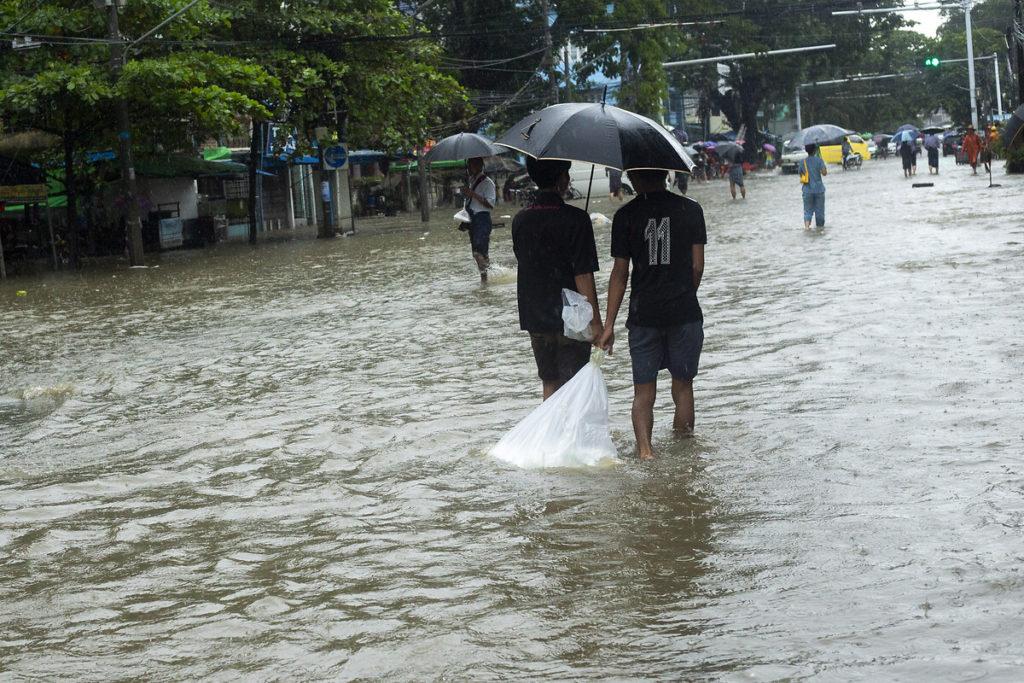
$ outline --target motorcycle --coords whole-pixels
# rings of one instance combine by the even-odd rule
[[[863,161],[861,154],[855,152],[845,155],[843,161],[843,169],[846,170],[853,168],[860,169]]]

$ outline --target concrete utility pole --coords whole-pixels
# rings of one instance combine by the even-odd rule
[[[1014,49],[1013,49],[1016,65],[1016,75],[1018,90],[1018,96],[1017,105],[1024,104],[1024,3],[1020,0],[1015,0],[1014,5],[1014,20],[1012,27],[1014,33],[1013,37]]]
[[[972,124],[977,131],[979,123],[978,118],[976,85],[975,76],[972,32],[971,13],[971,0],[964,0],[963,6],[965,15],[966,29],[967,58],[968,62],[969,86],[969,92]]]
[[[130,264],[135,267],[144,265],[141,223],[138,211],[136,178],[132,154],[131,131],[127,103],[122,96],[118,96],[115,103],[117,112],[118,128],[119,156],[125,199],[126,238]],[[106,20],[110,49],[110,64],[112,76],[116,86],[123,69],[124,59],[118,20],[118,8],[116,0],[103,0],[107,11]]]
[[[548,0],[541,0],[540,5],[543,23],[545,54],[544,58],[550,81],[552,105],[559,103],[559,95],[557,73],[555,67],[555,56],[553,52],[553,41],[550,28],[550,10]]]

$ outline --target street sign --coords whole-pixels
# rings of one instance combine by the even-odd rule
[[[323,158],[325,167],[330,170],[334,170],[343,168],[347,165],[348,153],[345,145],[336,145],[336,146],[325,148],[323,152]]]

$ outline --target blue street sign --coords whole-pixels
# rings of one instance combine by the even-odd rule
[[[332,169],[339,169],[345,167],[348,159],[348,151],[344,145],[337,145],[335,146],[326,148],[323,153],[324,163],[327,168]]]

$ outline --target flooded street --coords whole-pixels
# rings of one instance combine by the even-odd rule
[[[103,268],[0,283],[0,680],[483,680],[598,679],[713,680],[1019,680],[1024,649],[1024,439],[1020,385],[1024,377],[1024,176],[975,176],[946,157],[936,178],[922,164],[913,189],[895,160],[866,162],[861,171],[828,170],[825,231],[803,231],[798,177],[764,173],[748,177],[748,200],[731,201],[725,180],[689,188],[708,216],[707,260],[701,292],[706,340],[695,391],[697,426],[694,439],[673,439],[667,375],[662,373],[655,415],[655,462],[634,461],[628,348],[620,328],[616,353],[603,363],[620,466],[588,470],[517,470],[485,452],[541,400],[527,334],[518,330],[511,236],[507,227],[493,232],[491,284],[480,286],[465,237],[441,209],[429,226],[412,219],[363,221],[356,236],[151,254],[148,269]],[[609,270],[610,224],[596,228],[602,271],[596,275],[603,314]],[[613,214],[605,194],[589,210]]]

